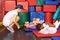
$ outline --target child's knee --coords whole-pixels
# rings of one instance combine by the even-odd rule
[[[20,18],[18,17],[20,16],[17,16],[17,20],[18,22]]]
[[[18,15],[13,21],[15,22],[20,21],[18,20],[20,19]]]

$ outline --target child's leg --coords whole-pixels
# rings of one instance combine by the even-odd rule
[[[54,24],[56,29],[59,27],[60,22],[58,22],[58,19]]]
[[[16,22],[20,19],[17,17],[16,18],[14,17],[10,20],[11,22],[11,23],[7,28],[9,31],[14,32],[13,28],[12,28],[14,24],[16,24],[19,30],[19,28],[20,28],[18,23]]]
[[[55,25],[49,22],[47,22],[45,23],[49,25],[49,27],[55,27]]]
[[[19,17],[18,15],[15,19],[14,21],[13,19],[14,24],[16,25],[19,30],[20,26],[19,23],[18,25]]]
[[[46,27],[46,23],[43,23],[43,26]]]
[[[17,26],[18,30],[20,27],[20,25],[16,22],[13,23]]]
[[[14,31],[15,30],[11,27],[15,24],[13,23],[7,27],[8,30],[13,33]]]

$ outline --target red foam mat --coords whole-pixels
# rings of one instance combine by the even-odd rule
[[[49,37],[56,36],[60,36],[60,30],[59,30],[54,34],[42,34],[37,32],[39,31],[33,31],[33,33],[36,37],[40,38],[38,37]]]

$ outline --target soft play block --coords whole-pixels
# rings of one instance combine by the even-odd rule
[[[44,5],[44,0],[36,0],[36,5],[41,5],[39,6]]]
[[[60,0],[58,0],[59,2],[60,4]]]
[[[52,13],[45,13],[45,22],[48,22],[53,23],[52,17]]]
[[[27,0],[29,4],[29,6],[35,6],[36,4],[36,0]]]
[[[60,5],[57,7],[60,8]]]
[[[4,5],[5,9],[4,7],[5,11],[10,11],[14,9],[15,9],[16,5],[15,1],[5,1],[5,7]]]
[[[60,12],[57,17],[57,19],[60,19]]]
[[[41,18],[39,19],[44,20],[44,12],[30,12],[30,23],[33,19],[34,18]]]
[[[43,7],[43,11],[46,12],[55,12],[56,10],[56,5],[44,5]]]
[[[30,22],[34,21],[33,20],[33,18],[36,18],[36,12],[30,12]]]
[[[33,33],[36,37],[40,38],[38,37],[51,37],[56,36],[60,36],[60,30],[59,30],[54,34],[42,34],[37,32],[39,31],[33,31]]]
[[[0,18],[4,19],[2,18],[4,17],[4,13],[5,9],[4,11],[2,6],[0,6]]]
[[[16,1],[14,0],[4,0],[7,1]]]
[[[57,8],[56,12],[54,14],[53,19],[56,20],[59,16],[60,8]]]
[[[56,30],[60,30],[60,25],[59,28]]]
[[[8,11],[4,11],[4,15],[6,15]]]
[[[25,0],[17,0],[17,2],[25,2]]]
[[[18,15],[20,18],[20,20],[18,22],[20,26],[23,26],[24,23],[28,21],[29,21],[29,13],[25,12],[19,12]]]
[[[44,18],[45,13],[43,12],[37,12],[35,13],[39,15],[36,16],[43,16]]]
[[[24,10],[23,8],[22,12],[28,12],[28,2],[27,1],[25,2],[20,2],[16,3],[19,4],[23,5],[23,6]]]
[[[28,29],[23,30],[26,32],[32,32],[32,30]]]
[[[33,6],[29,6],[29,12],[35,12],[35,7]]]
[[[33,29],[26,29],[23,31],[28,32],[32,32],[33,30],[37,30],[35,29],[31,28]]]
[[[58,5],[58,1],[45,1],[45,4],[54,5]]]
[[[40,18],[40,20],[44,20],[44,16],[45,18],[44,13],[45,12],[36,12],[36,18]]]
[[[52,37],[52,40],[60,40],[60,36],[58,37]]]
[[[54,23],[58,20],[53,20],[53,24]]]
[[[42,6],[36,6],[36,12],[41,12],[42,10]]]

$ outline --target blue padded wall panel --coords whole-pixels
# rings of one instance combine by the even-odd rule
[[[34,12],[35,11],[35,7],[33,6],[29,6],[29,12]]]

